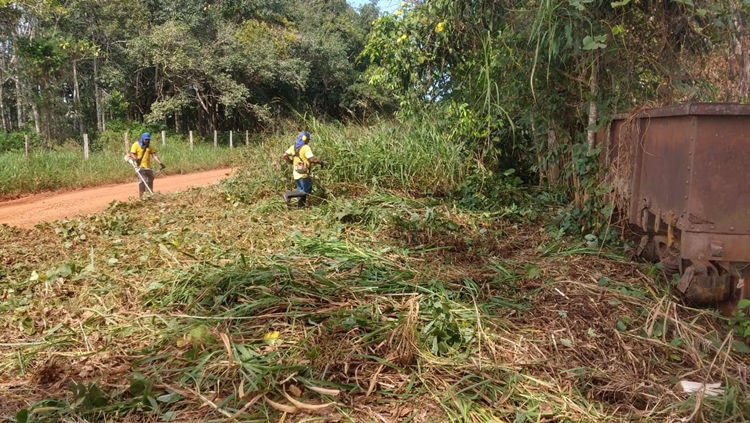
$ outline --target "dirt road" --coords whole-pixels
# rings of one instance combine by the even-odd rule
[[[127,201],[131,198],[137,198],[138,194],[137,181],[128,183],[98,187],[66,192],[52,192],[28,196],[15,200],[0,203],[0,223],[29,229],[39,222],[65,219],[77,215],[95,213],[101,211],[113,200]],[[167,192],[184,190],[190,187],[214,184],[232,173],[232,169],[221,169],[182,175],[163,176],[157,176],[154,186],[156,192]]]

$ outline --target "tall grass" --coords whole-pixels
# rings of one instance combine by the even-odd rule
[[[120,137],[117,143],[109,143],[89,155],[89,160],[84,159],[82,150],[75,146],[67,146],[54,151],[42,151],[32,152],[28,158],[20,152],[10,152],[0,155],[0,198],[60,189],[73,189],[112,183],[131,181],[134,177],[132,167],[123,160],[125,149],[123,141]],[[188,140],[180,136],[169,136],[165,146],[161,146],[161,141],[155,138],[152,142],[157,151],[159,157],[167,166],[163,174],[178,174],[231,166],[240,164],[240,148],[232,150],[224,147],[214,149],[212,144],[197,139],[191,152]]]
[[[447,194],[457,188],[466,169],[465,163],[466,153],[461,144],[441,135],[437,129],[430,125],[401,125],[391,122],[380,122],[371,126],[345,126],[336,124],[322,123],[310,118],[305,127],[312,135],[311,147],[316,157],[326,162],[325,168],[314,167],[318,195],[324,186],[330,195],[349,194],[349,187],[364,185],[372,189],[388,189],[420,195],[425,194],[439,196]],[[252,202],[292,188],[291,168],[280,157],[295,141],[298,132],[289,133],[267,137],[262,144],[243,152],[243,168],[239,177],[229,182],[229,191],[232,196],[247,202]]]
[[[341,182],[364,183],[377,188],[386,188],[435,195],[443,195],[455,189],[463,174],[465,153],[463,146],[441,132],[437,127],[425,122],[417,123],[411,122],[401,125],[385,122],[366,128],[351,126],[341,126],[321,125],[314,121],[310,123],[318,138],[321,150],[333,164],[331,171],[332,176]]]

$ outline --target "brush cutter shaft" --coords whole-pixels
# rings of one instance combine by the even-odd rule
[[[153,194],[153,192],[149,185],[145,179],[141,174],[140,172],[140,168],[136,168],[136,170],[135,170],[138,175],[139,178],[150,194]]]
[[[125,161],[126,161],[131,164],[139,179],[143,184],[149,192],[150,194],[154,194],[152,190],[149,186],[145,179],[141,174],[140,171],[140,167],[136,165],[132,158],[128,157],[130,156],[125,156]]]

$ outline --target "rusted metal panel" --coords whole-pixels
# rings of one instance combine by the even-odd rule
[[[705,260],[735,262],[746,262],[750,261],[750,235],[742,234],[731,235],[727,234],[717,234],[698,232],[683,232],[681,238],[681,257],[685,259],[696,260]]]
[[[726,103],[685,103],[678,105],[653,109],[648,109],[638,113],[637,118],[643,118],[667,117],[680,116],[750,116],[750,104]]]
[[[635,116],[619,116],[614,119],[609,133],[599,135],[611,145],[604,156],[606,164],[619,154],[627,154],[628,148],[623,148],[623,133],[628,133],[633,163],[631,179],[629,222],[653,229],[666,230],[664,223],[672,222],[682,231],[681,256],[686,259],[749,262],[750,258],[750,105],[727,103],[690,103],[675,106],[642,111]]]
[[[631,210],[641,210],[646,209],[663,222],[676,224],[680,216],[686,211],[690,181],[690,171],[693,144],[695,136],[696,118],[692,116],[671,116],[643,119],[638,119],[639,133],[636,149],[637,161],[634,175],[638,179],[638,187],[634,186]],[[640,213],[636,218],[640,219]]]
[[[698,232],[705,234],[729,234],[732,240],[745,239],[745,242],[734,241],[727,245],[726,250],[732,260],[750,261],[750,141],[750,116],[738,115],[699,116],[694,155],[687,220],[689,224],[683,231]],[[698,246],[686,245],[683,240],[683,255],[687,258],[693,258],[696,250],[705,251],[705,243]]]
[[[622,120],[615,120],[600,129],[596,134],[597,145],[600,146],[599,161],[599,178],[611,188],[610,201],[620,208],[627,207],[630,203],[632,188],[632,170],[633,154],[632,141],[623,139],[630,136],[629,131],[630,123]]]
[[[690,199],[688,205],[690,226],[685,229],[713,233],[742,233],[750,235],[750,117],[742,116],[700,116],[696,134],[697,140],[695,147],[691,182]]]
[[[632,159],[631,177],[630,206],[628,213],[630,223],[640,225],[642,214],[642,209],[645,205],[646,201],[640,196],[640,190],[642,178],[642,174],[641,170],[643,161],[641,127],[639,120],[636,120],[629,125],[631,129],[629,140],[632,147],[630,152],[633,156]],[[621,130],[625,130],[625,125]]]
[[[623,120],[614,120],[597,131],[596,136],[597,145],[601,146],[600,159],[600,164],[603,170],[608,169],[611,164],[621,155],[622,143],[618,139],[625,131],[623,127],[627,123]],[[632,154],[631,152],[625,151],[626,154]]]

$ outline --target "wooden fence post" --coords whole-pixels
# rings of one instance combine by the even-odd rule
[[[83,134],[84,152],[84,158],[87,159],[89,158],[89,143],[88,134]]]
[[[214,130],[214,139],[213,137],[214,148],[217,148],[217,130]]]
[[[233,147],[233,131],[230,130],[229,135],[229,139],[230,149],[234,148]]]
[[[245,145],[248,146],[249,144],[249,132],[247,129],[245,132]]]
[[[191,152],[193,149],[193,134],[192,130],[190,132],[189,130],[190,147]]]
[[[28,134],[26,134],[25,137],[25,152],[27,158],[29,156],[30,142],[30,138]]]
[[[166,138],[165,131],[161,131],[162,145],[163,146],[167,145],[166,144]]]

